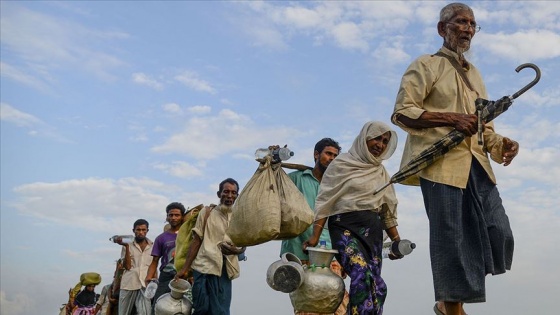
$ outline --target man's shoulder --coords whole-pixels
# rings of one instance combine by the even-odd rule
[[[301,177],[303,175],[304,171],[300,170],[295,170],[295,171],[288,173],[288,175],[289,177],[294,178]]]
[[[309,168],[310,169],[300,170],[296,170],[288,174],[288,176],[293,177],[311,176],[313,176],[313,169]]]
[[[417,67],[419,66],[428,67],[432,66],[437,65],[442,62],[444,62],[444,57],[439,56],[434,53],[435,54],[425,54],[418,56],[415,60],[414,59],[410,65],[410,67],[416,66]]]
[[[170,231],[165,231],[157,236],[154,242],[155,243],[163,242],[167,240],[168,239],[175,238],[176,236],[176,234],[174,233],[168,232]]]
[[[151,239],[146,238],[147,246],[148,247],[152,247],[154,243]]]

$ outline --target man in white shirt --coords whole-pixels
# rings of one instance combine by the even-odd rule
[[[133,243],[128,244],[119,239],[115,242],[123,246],[121,256],[123,260],[125,270],[121,279],[118,314],[121,315],[130,315],[135,306],[138,315],[149,315],[151,311],[151,301],[143,296],[142,292],[146,286],[144,282],[147,275],[148,269],[152,261],[151,251],[153,242],[147,238],[149,223],[143,219],[138,219],[133,226],[133,230],[135,237]]]

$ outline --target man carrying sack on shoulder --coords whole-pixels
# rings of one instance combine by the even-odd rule
[[[231,219],[233,205],[238,196],[239,184],[233,178],[227,178],[220,183],[217,195],[220,199],[220,204],[213,208],[206,207],[200,212],[193,230],[193,241],[187,253],[185,264],[175,277],[175,280],[186,277],[188,273],[192,268],[194,281],[193,286],[193,315],[199,315],[230,314],[232,291],[231,281],[240,275],[237,255],[244,252],[246,248],[237,248],[225,233]],[[211,212],[207,216],[207,210]]]

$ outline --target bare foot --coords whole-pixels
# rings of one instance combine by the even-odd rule
[[[446,315],[445,310],[445,306],[444,302],[440,301],[439,300],[436,304],[437,309],[441,314]],[[461,303],[461,314],[464,315],[469,315],[464,311],[463,307],[464,303]]]
[[[443,302],[442,301],[438,301],[436,304],[436,306],[438,310],[441,314],[445,315],[445,307]]]

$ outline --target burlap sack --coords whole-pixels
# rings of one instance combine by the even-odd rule
[[[191,209],[187,212],[183,218],[183,222],[177,234],[175,250],[174,266],[177,271],[180,271],[184,265],[186,261],[186,256],[188,252],[190,245],[192,242],[192,229],[196,223],[200,210],[204,207],[203,204],[200,204]]]
[[[276,181],[278,188],[281,211],[281,223],[280,232],[276,239],[279,240],[290,239],[299,235],[305,231],[313,222],[314,216],[314,212],[309,206],[303,195],[295,185],[283,169],[278,165],[273,165]]]
[[[271,167],[270,157],[266,157],[239,195],[233,207],[232,216],[227,232],[233,243],[239,247],[257,245],[272,240],[276,239],[280,231],[280,225],[281,215],[279,195],[274,173]]]

